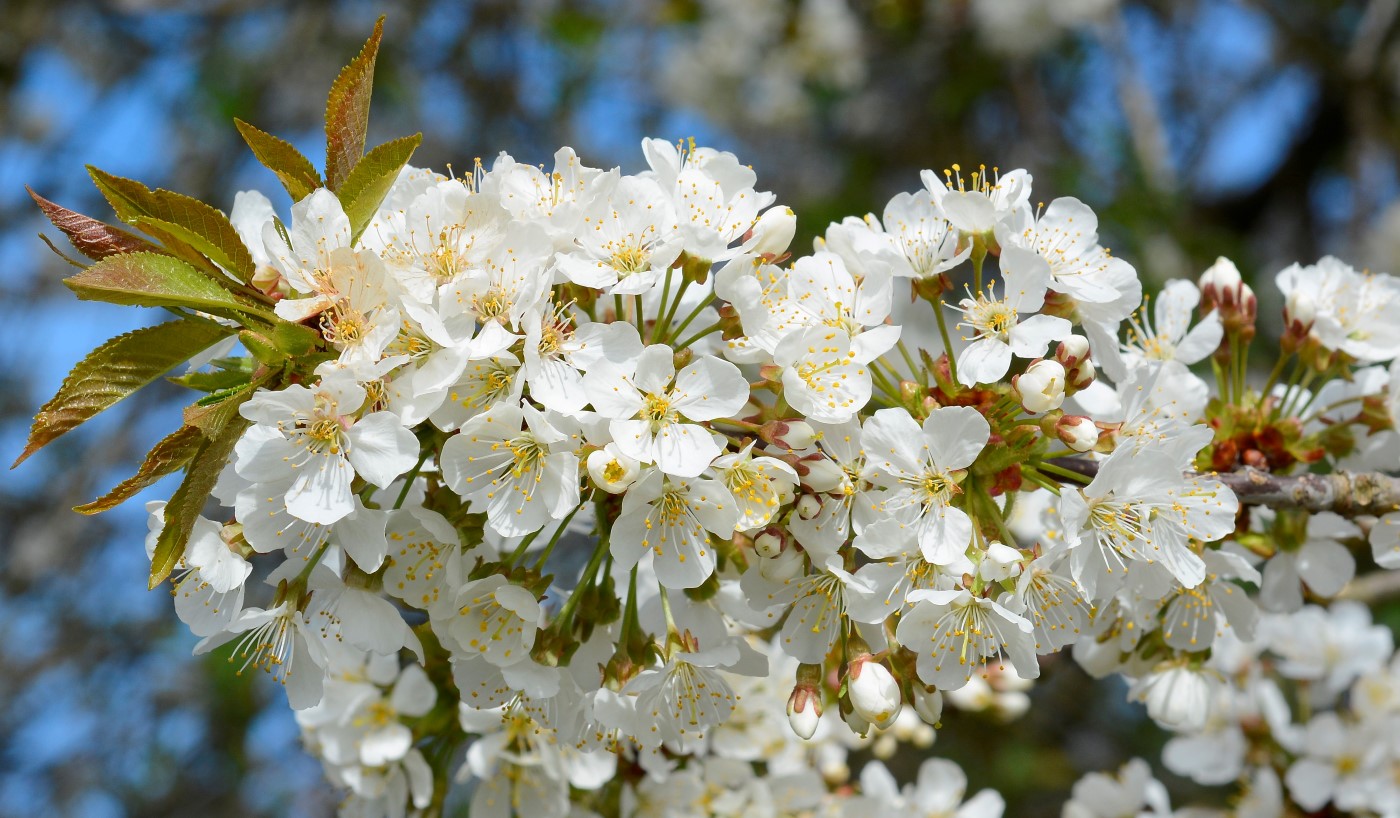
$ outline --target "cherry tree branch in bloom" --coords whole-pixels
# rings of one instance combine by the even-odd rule
[[[1400,507],[1400,479],[1378,472],[1352,472],[1340,471],[1328,474],[1279,475],[1246,466],[1235,472],[1210,474],[1233,490],[1241,503],[1276,508],[1290,508],[1313,512],[1329,511],[1347,517],[1384,514]],[[1099,462],[1075,457],[1050,458],[1046,462],[1092,479],[1099,472]],[[1195,472],[1188,476],[1201,476]]]

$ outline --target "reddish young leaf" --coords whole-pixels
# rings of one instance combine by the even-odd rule
[[[364,152],[376,57],[382,35],[384,17],[380,16],[372,34],[356,58],[339,73],[328,95],[325,125],[327,144],[325,176],[327,185],[332,191],[338,191]]]
[[[111,255],[140,251],[159,252],[159,248],[144,239],[63,207],[41,196],[26,185],[28,192],[49,220],[66,235],[74,247],[85,256],[96,261]]]

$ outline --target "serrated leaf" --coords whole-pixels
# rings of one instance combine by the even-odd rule
[[[64,280],[64,284],[74,291],[80,299],[134,306],[165,307],[188,307],[212,312],[223,311],[256,312],[194,267],[171,256],[146,252],[111,256]]]
[[[254,381],[245,383],[202,397],[183,411],[184,424],[198,429],[208,438],[215,438],[238,416],[239,408],[250,398],[273,376],[269,375]]]
[[[325,175],[327,187],[334,191],[338,191],[364,152],[375,65],[385,17],[381,16],[375,25],[373,32],[358,55],[339,73],[328,95],[325,124],[327,143]]]
[[[234,227],[223,212],[197,199],[162,189],[153,191],[148,211],[131,220],[136,225],[146,230],[152,227],[167,235],[173,235],[193,248],[245,283],[251,280],[255,269],[255,261]]]
[[[136,474],[124,480],[100,497],[88,503],[74,508],[77,512],[90,515],[102,512],[119,505],[143,489],[155,483],[161,478],[182,468],[190,461],[203,445],[205,437],[197,427],[183,426],[175,432],[158,442],[147,454]]]
[[[185,319],[136,330],[111,339],[90,353],[68,375],[55,396],[42,407],[35,418],[26,447],[12,466],[16,466],[44,446],[158,378],[174,366],[190,358],[230,334],[230,329],[210,321]]]
[[[134,223],[143,216],[153,217],[156,204],[155,193],[137,181],[115,176],[90,165],[86,167],[95,185],[113,208],[119,219],[128,223]],[[217,272],[213,265],[204,255],[177,236],[160,229],[158,225],[148,224],[141,229],[162,244],[164,249],[198,269],[204,269],[211,273]]]
[[[248,123],[235,118],[235,124],[259,162],[275,174],[294,202],[299,201],[322,186],[320,176],[312,163],[289,143],[263,131]]]
[[[244,329],[239,334],[239,341],[256,360],[268,366],[276,366],[284,362],[287,357],[270,339],[257,332]]]
[[[123,253],[147,251],[158,252],[159,248],[146,240],[94,219],[63,207],[41,196],[26,185],[26,189],[44,214],[58,229],[64,233],[75,248],[86,257],[95,260]]]
[[[158,538],[152,559],[149,587],[153,589],[166,579],[184,555],[190,533],[235,445],[250,422],[241,416],[235,418],[221,430],[217,437],[205,439],[186,467],[186,476],[164,508],[164,525]]]
[[[374,217],[388,192],[422,140],[422,133],[383,143],[369,152],[355,165],[337,194],[351,224],[352,240],[357,239]]]
[[[154,200],[153,193],[144,185],[137,181],[116,176],[89,165],[87,169],[95,185],[104,196],[112,207],[119,219],[128,222],[137,217],[149,213]]]
[[[316,330],[305,325],[286,321],[281,321],[274,325],[271,339],[277,347],[288,355],[294,357],[307,354],[322,338],[321,334]]]
[[[212,372],[195,372],[176,377],[167,378],[171,383],[198,391],[209,393],[219,392],[239,387],[249,381],[249,372],[236,370],[220,370]]]

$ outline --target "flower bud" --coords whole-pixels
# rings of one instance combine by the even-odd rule
[[[915,711],[924,722],[935,727],[939,725],[943,708],[943,695],[937,688],[930,688],[916,682],[912,686],[913,699],[912,706]]]
[[[802,574],[804,565],[802,555],[798,549],[786,549],[776,556],[771,558],[759,558],[759,571],[761,576],[775,582],[782,582],[795,579]]]
[[[834,491],[846,483],[846,475],[843,469],[831,459],[822,457],[799,461],[799,469],[802,484],[815,492],[821,493]]]
[[[880,728],[885,728],[893,724],[903,702],[899,684],[885,666],[872,660],[867,655],[850,662],[847,690],[852,708],[866,721]]]
[[[754,550],[762,558],[772,558],[777,556],[782,552],[785,542],[782,529],[776,526],[770,526],[756,537],[754,541]]]
[[[1202,274],[1198,282],[1202,292],[1201,310],[1208,312],[1212,309],[1216,309],[1221,302],[1229,301],[1234,302],[1243,283],[1243,279],[1236,265],[1230,260],[1222,256],[1217,258],[1216,262]]]
[[[805,520],[809,520],[815,517],[821,512],[822,504],[814,494],[805,494],[795,503],[795,510],[798,517]]]
[[[842,719],[853,732],[862,737],[867,736],[870,731],[871,725],[869,721],[853,709],[848,712],[841,712]]]
[[[1091,360],[1082,360],[1067,371],[1066,395],[1071,395],[1089,387],[1096,380],[1096,368]]]
[[[1093,449],[1099,440],[1099,431],[1095,424],[1088,418],[1083,416],[1065,415],[1056,422],[1055,431],[1059,440],[1069,448],[1077,452],[1087,452]]]
[[[814,445],[817,439],[817,434],[811,425],[805,421],[799,420],[775,420],[767,423],[759,429],[758,434],[763,441],[790,450],[805,450]]]
[[[1066,374],[1064,367],[1055,360],[1044,359],[1035,362],[1022,374],[1013,379],[1013,387],[1019,396],[1023,406],[1029,412],[1037,414],[1058,409],[1062,404],[1065,396]]]
[[[1090,354],[1090,347],[1086,336],[1073,335],[1058,344],[1053,358],[1069,371],[1079,363],[1088,361]]]
[[[640,463],[618,451],[615,443],[609,443],[603,448],[590,453],[586,462],[590,477],[596,486],[606,492],[613,494],[619,494],[627,490],[640,476]]]
[[[1212,709],[1214,685],[1207,672],[1179,665],[1156,671],[1141,681],[1134,691],[1134,697],[1145,702],[1149,716],[1162,727],[1181,732],[1196,732],[1204,728],[1209,719]]]
[[[289,296],[292,290],[289,282],[281,272],[275,268],[267,265],[258,265],[250,282],[253,286],[274,300],[280,300]]]
[[[787,206],[775,206],[762,213],[745,239],[745,249],[749,252],[772,259],[782,256],[787,252],[796,231],[797,221],[794,211]]]
[[[820,665],[800,664],[796,676],[796,683],[787,703],[787,712],[789,723],[795,734],[804,740],[810,740],[815,733],[823,710],[820,689],[822,669]]]
[[[1199,284],[1201,288],[1200,310],[1203,315],[1217,310],[1227,333],[1242,335],[1246,339],[1253,338],[1257,308],[1257,299],[1253,291],[1243,280],[1235,264],[1221,256],[1201,277]]]
[[[984,556],[978,567],[978,572],[985,581],[996,582],[1020,575],[1022,568],[1022,553],[1018,550],[998,541],[993,541],[987,545]]]
[[[778,507],[784,507],[791,504],[796,497],[794,484],[786,480],[774,480],[773,482]]]

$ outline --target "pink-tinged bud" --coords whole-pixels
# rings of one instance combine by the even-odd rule
[[[822,669],[820,665],[810,664],[800,664],[797,671],[795,687],[789,697],[787,708],[789,723],[795,734],[804,740],[810,740],[815,733],[823,710],[820,688]]]
[[[785,544],[785,537],[784,530],[777,526],[770,526],[757,536],[754,540],[754,550],[762,558],[772,558],[777,556],[783,551]]]
[[[1090,356],[1090,347],[1087,338],[1077,335],[1073,335],[1058,344],[1053,358],[1069,371],[1079,363],[1088,361]]]
[[[759,438],[766,442],[786,449],[799,451],[807,449],[814,445],[818,436],[810,424],[801,420],[774,420],[763,425],[758,432]]]
[[[292,290],[289,281],[275,268],[268,265],[258,265],[250,282],[255,288],[264,293],[274,300],[280,300],[289,296]]]
[[[846,478],[844,470],[832,460],[823,456],[823,457],[800,461],[798,467],[802,484],[814,492],[825,493],[834,491],[845,484]]]
[[[912,685],[913,691],[913,708],[923,721],[932,726],[936,727],[940,724],[943,708],[943,697],[941,692],[935,688],[928,688],[921,684],[916,683]]]
[[[1238,268],[1228,259],[1221,257],[1201,276],[1199,283],[1201,294],[1200,310],[1203,316],[1213,310],[1218,312],[1227,334],[1238,334],[1249,340],[1254,336],[1257,310],[1257,299],[1253,291],[1243,280]]]
[[[1056,422],[1055,431],[1059,440],[1069,448],[1077,452],[1087,452],[1093,449],[1099,440],[1099,431],[1096,425],[1088,418],[1083,416],[1065,415]]]
[[[847,691],[852,708],[866,721],[882,729],[892,725],[903,702],[899,685],[890,671],[883,664],[873,661],[868,654],[852,661],[848,666]]]
[[[815,496],[811,494],[805,494],[800,497],[795,505],[795,510],[799,518],[806,520],[814,519],[821,511],[822,505],[820,500]]]
[[[1054,360],[1042,359],[1034,363],[1022,374],[1011,380],[1025,410],[1034,414],[1044,413],[1059,408],[1065,399],[1066,372],[1063,366]]]
[[[1066,394],[1071,395],[1092,385],[1096,378],[1096,368],[1092,361],[1086,359],[1078,362],[1072,367],[1067,370]]]

